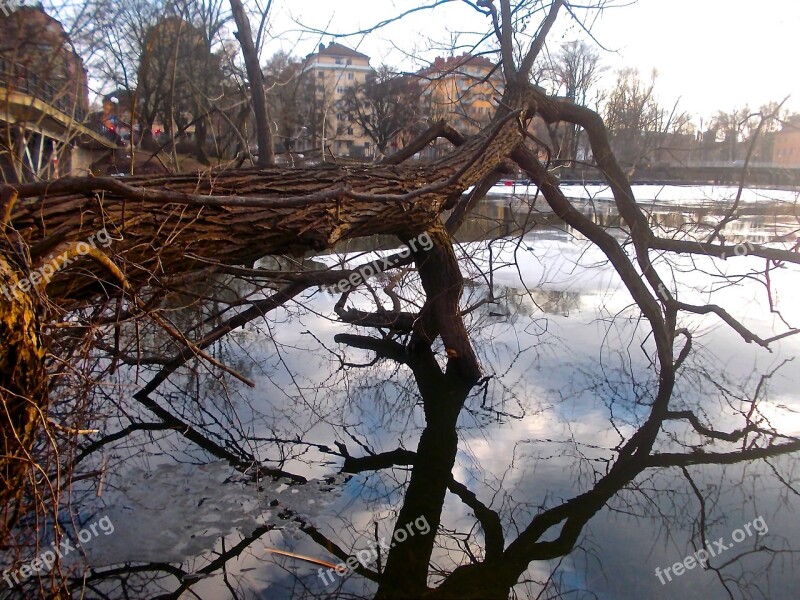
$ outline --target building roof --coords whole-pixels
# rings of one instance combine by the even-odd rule
[[[317,56],[324,56],[343,57],[364,59],[368,61],[371,60],[369,56],[335,42],[331,42],[326,47],[324,43],[319,45],[319,50],[317,53],[311,54],[306,59],[310,60]]]
[[[496,65],[495,63],[483,56],[476,56],[466,53],[459,56],[452,56],[445,58],[441,57],[437,57],[431,65],[419,71],[418,75],[442,74],[440,73],[456,72],[460,69],[466,67],[483,67],[493,69]]]

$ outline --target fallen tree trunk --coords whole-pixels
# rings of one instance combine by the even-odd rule
[[[294,254],[329,248],[341,240],[378,234],[416,235],[432,225],[446,205],[495,169],[523,137],[511,114],[443,160],[424,166],[341,167],[336,165],[302,169],[263,169],[156,178],[68,178],[45,183],[17,186],[19,196],[10,221],[29,246],[34,264],[67,241],[82,241],[104,228],[114,240],[112,252],[129,266],[126,275],[133,286],[151,278],[206,267],[208,259],[228,264],[247,264],[269,254]],[[54,281],[48,291],[52,298],[77,297],[86,292],[75,282]]]

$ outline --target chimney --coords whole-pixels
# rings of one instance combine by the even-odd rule
[[[319,51],[321,52],[325,50],[325,45],[324,43],[320,43],[319,46]]]

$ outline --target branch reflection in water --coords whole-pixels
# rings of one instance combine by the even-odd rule
[[[330,322],[337,298],[321,289],[214,344],[212,354],[257,383],[254,391],[193,362],[166,381],[152,398],[137,401],[124,392],[159,369],[157,364],[117,369],[117,383],[95,398],[92,424],[108,433],[85,440],[75,457],[81,473],[103,472],[104,494],[95,498],[96,479],[77,480],[72,501],[77,506],[111,508],[118,534],[87,549],[86,587],[105,597],[178,598],[188,590],[201,597],[355,597],[506,598],[510,595],[564,597],[587,589],[613,597],[658,597],[654,569],[703,546],[704,536],[764,514],[772,533],[743,540],[736,552],[672,580],[669,594],[698,599],[722,585],[746,597],[769,577],[773,597],[785,597],[792,584],[776,557],[793,562],[797,525],[778,509],[791,493],[792,460],[771,454],[770,446],[794,442],[800,427],[792,394],[798,380],[789,362],[798,349],[792,338],[777,343],[772,354],[745,344],[706,316],[693,321],[695,352],[683,362],[670,389],[669,411],[653,421],[652,404],[665,385],[652,366],[652,337],[602,254],[551,213],[532,213],[511,198],[485,203],[462,231],[457,252],[469,258],[461,307],[485,376],[475,386],[448,367],[444,346],[415,347],[407,330],[365,327],[353,334]],[[196,296],[236,296],[249,282],[216,277],[186,296],[185,308],[170,315],[186,331],[215,324],[189,300]],[[314,565],[272,552],[274,548],[353,569],[323,583]],[[746,307],[761,290],[746,282],[720,293],[727,308]],[[756,213],[742,223],[750,240],[768,232],[781,217]],[[415,271],[402,271],[405,311],[424,298]],[[612,230],[619,218],[609,205],[585,205],[583,213]],[[680,227],[697,217],[665,210],[650,215],[657,227]],[[701,274],[669,282],[686,298],[708,283]],[[146,549],[120,534],[146,522],[153,535]],[[353,307],[367,309],[381,286],[351,295]],[[157,348],[165,342],[149,330],[129,341]],[[387,549],[380,541],[411,529],[417,533]],[[767,317],[754,314],[747,323],[760,329],[770,326]],[[746,452],[747,463],[725,458],[737,448]],[[201,467],[219,459],[228,461],[200,477]],[[749,256],[722,265],[735,273]],[[312,259],[321,266],[339,259],[323,254]],[[377,281],[390,287],[397,274],[383,274]],[[153,420],[153,411],[167,411],[173,420]],[[782,306],[784,318],[797,320],[794,307]],[[706,431],[680,415],[699,415]],[[795,272],[775,273],[775,286]]]

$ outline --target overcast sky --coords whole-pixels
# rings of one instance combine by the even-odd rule
[[[639,0],[630,6],[608,10],[597,19],[591,31],[607,50],[600,50],[603,62],[610,68],[606,80],[612,79],[614,69],[632,65],[647,74],[655,67],[659,71],[658,88],[665,103],[681,98],[680,106],[698,118],[711,116],[718,108],[730,110],[748,103],[752,107],[792,95],[786,106],[800,113],[800,0]],[[430,48],[434,43],[446,48],[456,40],[467,44],[471,38],[462,32],[484,31],[487,25],[483,17],[463,3],[454,3],[414,15],[374,34],[337,40],[371,55],[373,67],[384,61],[408,70],[418,67],[421,59],[428,60],[443,52]],[[297,43],[297,28],[290,16],[307,25],[331,32],[350,32],[373,24],[424,2],[401,0],[302,0],[276,3],[272,31],[279,38],[266,48],[267,54],[280,47],[302,56],[314,50],[320,38],[306,35]],[[551,50],[561,42],[587,37],[564,12],[561,21],[549,38]],[[415,61],[409,54],[420,57]]]

